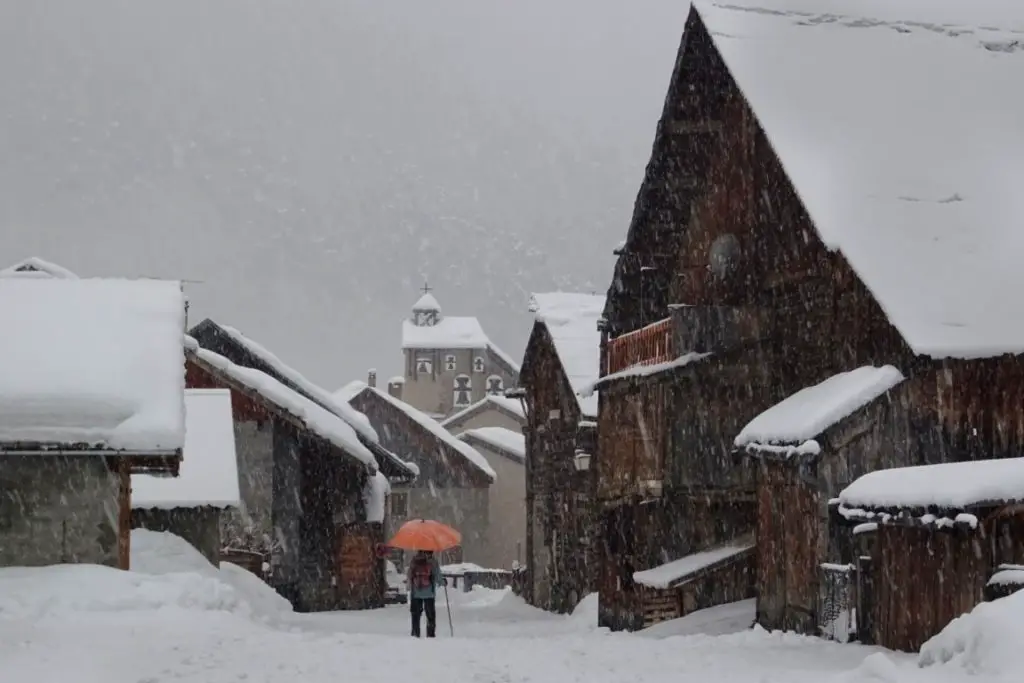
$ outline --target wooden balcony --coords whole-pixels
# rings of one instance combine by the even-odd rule
[[[638,330],[620,336],[609,341],[607,358],[608,366],[606,374],[612,374],[632,367],[650,365],[669,361],[675,358],[672,321],[669,317]]]

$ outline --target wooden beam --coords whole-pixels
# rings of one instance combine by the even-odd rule
[[[131,464],[129,460],[123,458],[118,460],[117,469],[119,482],[118,489],[119,512],[118,519],[118,567],[123,570],[129,570],[130,566],[131,501]]]

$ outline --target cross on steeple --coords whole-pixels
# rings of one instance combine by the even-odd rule
[[[426,281],[425,280],[423,288],[421,290],[425,295],[431,291],[432,291]]]

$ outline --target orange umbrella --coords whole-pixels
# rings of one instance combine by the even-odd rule
[[[407,521],[386,545],[390,547],[406,550],[440,552],[459,546],[461,542],[461,534],[456,530],[437,521],[420,519]]]

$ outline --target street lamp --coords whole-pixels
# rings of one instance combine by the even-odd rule
[[[591,457],[592,455],[581,449],[575,449],[574,464],[575,470],[579,472],[588,471],[590,467]]]

